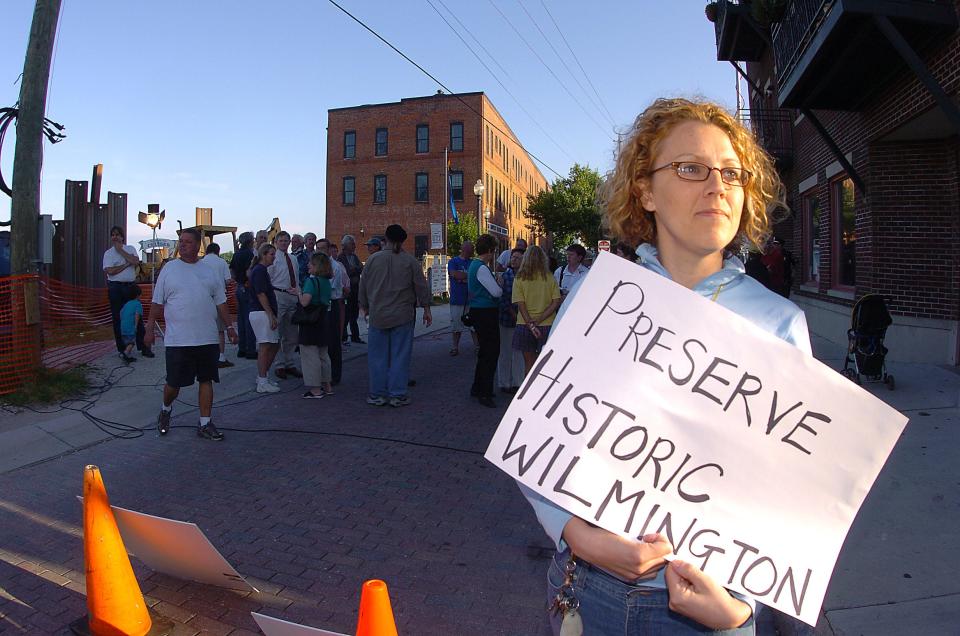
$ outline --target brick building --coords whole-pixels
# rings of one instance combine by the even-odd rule
[[[477,92],[454,95],[445,94],[403,99],[399,102],[332,109],[328,111],[326,214],[326,235],[334,241],[347,233],[363,239],[382,235],[386,226],[394,222],[403,225],[412,239],[410,246],[418,256],[429,249],[430,223],[443,222],[447,203],[444,156],[448,153],[454,203],[460,216],[478,216],[474,185],[480,178],[485,188],[483,196],[484,227],[507,244],[521,237],[535,242],[525,215],[527,195],[544,190],[548,184],[485,93]]]
[[[750,85],[750,120],[756,135],[776,160],[787,189],[790,217],[775,228],[796,258],[792,299],[805,310],[812,331],[844,345],[853,302],[867,293],[883,294],[895,320],[886,337],[891,360],[960,364],[958,321],[960,314],[960,109],[956,106],[960,89],[960,0],[791,0],[767,27],[757,20],[752,1],[718,2],[715,22],[718,59],[732,61]]]

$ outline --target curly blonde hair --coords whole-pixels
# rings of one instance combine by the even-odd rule
[[[715,125],[726,133],[744,169],[752,172],[752,177],[744,188],[744,207],[737,234],[727,249],[734,249],[741,243],[750,243],[762,250],[770,233],[772,209],[787,207],[782,199],[782,184],[770,157],[758,143],[753,134],[720,105],[705,101],[693,101],[682,98],[659,98],[637,117],[626,140],[617,154],[615,170],[603,186],[601,197],[605,225],[613,235],[634,244],[655,241],[656,225],[653,213],[645,210],[641,202],[641,194],[649,188],[651,172],[660,142],[680,123],[694,121]]]

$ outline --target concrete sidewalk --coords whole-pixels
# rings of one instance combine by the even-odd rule
[[[86,461],[101,464],[116,504],[198,523],[243,573],[251,575],[265,594],[240,598],[138,569],[150,599],[178,619],[178,633],[214,632],[243,634],[253,629],[244,611],[257,608],[295,620],[349,631],[356,584],[362,574],[392,575],[397,582],[400,616],[407,633],[539,634],[544,561],[529,550],[548,544],[531,512],[510,481],[479,457],[502,412],[477,408],[464,398],[472,371],[472,345],[463,344],[460,358],[448,357],[448,306],[437,306],[432,328],[417,327],[414,406],[407,409],[372,409],[365,405],[365,345],[344,349],[345,384],[334,398],[316,405],[284,394],[261,396],[254,393],[254,362],[243,360],[224,372],[216,390],[214,416],[219,425],[309,426],[332,436],[321,445],[289,438],[228,433],[227,445],[206,445],[181,429],[162,439],[152,431],[164,376],[162,356],[125,367],[110,357],[97,364],[99,377],[117,381],[88,411],[97,417],[147,428],[143,439],[120,443],[75,411],[0,413],[0,632],[10,628],[8,605],[4,592],[30,605],[27,633],[52,633],[58,610],[82,606],[82,557],[78,564],[76,535],[79,470]],[[874,384],[863,387],[912,418],[852,527],[832,578],[818,634],[960,634],[960,587],[953,578],[953,566],[960,561],[960,492],[955,450],[960,442],[960,376],[955,368],[891,363],[897,389]],[[834,370],[843,367],[844,350],[814,336],[814,355]],[[196,389],[184,390],[174,412],[176,425],[195,425]],[[415,446],[391,446],[387,437],[402,437]],[[35,580],[44,580],[43,595],[32,601]],[[769,619],[760,621],[759,635],[772,634]],[[300,381],[280,382],[286,392],[296,392]]]

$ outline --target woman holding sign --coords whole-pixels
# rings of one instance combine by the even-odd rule
[[[777,336],[809,352],[809,337],[803,313],[794,305],[745,275],[742,263],[732,255],[743,245],[763,246],[771,228],[767,209],[778,204],[781,184],[770,159],[746,128],[717,104],[679,99],[659,99],[638,117],[617,158],[616,171],[604,186],[605,219],[613,234],[637,246],[638,264],[722,305]],[[637,540],[618,536],[573,515],[522,486],[547,534],[555,541],[558,552],[547,574],[554,632],[590,634],[692,634],[697,633],[754,634],[753,606],[730,593],[695,565],[675,560],[666,566],[664,558],[674,549],[664,535],[648,534]]]

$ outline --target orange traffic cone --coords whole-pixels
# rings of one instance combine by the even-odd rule
[[[358,622],[356,636],[398,636],[386,583],[381,580],[367,580],[362,587]]]
[[[172,630],[172,622],[161,620],[154,626],[133,571],[115,520],[98,467],[89,464],[84,471],[84,540],[88,617],[75,622],[71,627],[75,633],[97,636],[140,636],[165,634]]]

